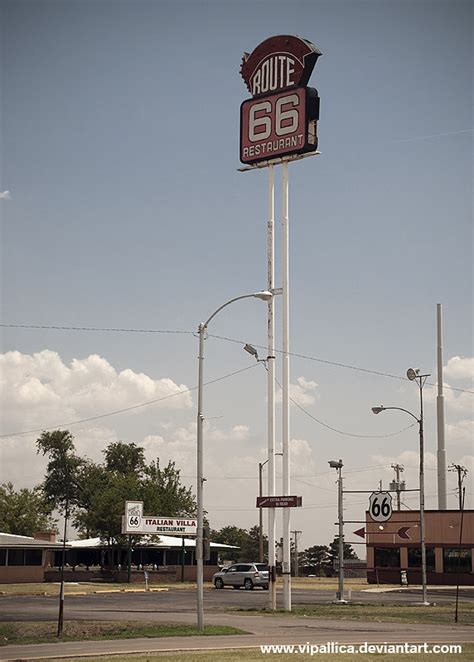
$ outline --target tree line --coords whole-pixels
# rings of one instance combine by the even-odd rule
[[[112,546],[126,547],[128,540],[121,532],[125,501],[130,500],[144,501],[144,512],[174,517],[195,517],[197,509],[196,501],[191,489],[184,486],[181,481],[180,471],[172,461],[162,468],[159,459],[149,462],[145,460],[145,449],[133,443],[113,442],[103,450],[103,461],[98,463],[79,456],[76,451],[73,435],[67,430],[43,432],[36,442],[37,452],[48,459],[43,482],[33,488],[16,490],[10,481],[0,486],[0,531],[18,535],[31,536],[40,531],[57,531],[57,521],[54,516],[55,511],[67,516],[80,538],[100,537],[110,550]],[[211,541],[235,546],[239,549],[221,551],[221,561],[256,561],[259,557],[259,526],[245,529],[230,525],[210,532]],[[329,571],[338,555],[337,536],[328,547],[320,545],[311,547],[298,554],[298,564],[302,574],[318,574]],[[350,545],[345,544],[344,558],[357,558]],[[269,541],[264,537],[265,557]],[[136,545],[141,537],[137,536],[132,542]],[[110,563],[113,556],[109,553]]]

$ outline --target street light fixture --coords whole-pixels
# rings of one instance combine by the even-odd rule
[[[255,347],[254,347],[248,343],[246,343],[243,349],[252,356],[254,356],[257,361],[259,360],[258,357],[258,353]]]
[[[419,428],[419,481],[420,503],[420,534],[421,552],[422,574],[422,605],[429,606],[427,598],[426,554],[425,535],[425,512],[424,503],[425,499],[424,480],[424,437],[423,414],[423,387],[430,374],[421,374],[419,369],[408,368],[407,372],[407,378],[411,381],[416,381],[418,385],[420,398],[420,416],[418,417],[409,410],[399,407],[392,406],[388,407],[381,405],[377,407],[372,407],[372,413],[377,414],[387,410],[398,410],[407,413],[417,421]]]
[[[339,550],[338,554],[339,558],[339,574],[338,591],[336,601],[339,604],[346,604],[344,597],[344,545],[343,522],[343,486],[342,471],[343,463],[341,458],[338,461],[334,460],[329,461],[328,463],[330,467],[336,469],[338,472],[338,514],[339,534],[339,538],[338,542],[339,546]]]
[[[204,580],[203,573],[203,526],[204,522],[203,489],[204,480],[203,473],[203,424],[204,420],[203,411],[203,370],[205,333],[210,322],[222,309],[239,300],[247,298],[256,298],[266,302],[270,301],[274,293],[266,289],[255,293],[238,296],[228,301],[215,310],[206,322],[200,324],[198,328],[199,345],[198,366],[198,401],[197,424],[197,526],[196,553],[197,585],[197,622],[199,631],[203,631],[204,627],[203,618],[203,584]]]

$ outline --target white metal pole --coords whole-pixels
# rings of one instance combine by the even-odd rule
[[[344,540],[343,517],[343,487],[342,468],[343,464],[340,458],[339,463],[338,490],[338,512],[339,534],[339,549],[338,553],[339,557],[339,571],[338,594],[339,592],[338,600],[345,603],[344,598]]]
[[[422,378],[420,375],[419,380],[420,406],[419,433],[419,451],[420,455],[419,464],[419,477],[420,499],[420,528],[421,550],[422,574],[422,601],[424,605],[428,605],[427,594],[426,552],[425,537],[425,499],[424,476],[424,419],[423,404],[423,385]]]
[[[282,294],[282,326],[283,360],[282,399],[282,439],[283,461],[283,495],[290,495],[290,446],[289,375],[289,232],[288,187],[288,163],[283,161],[282,168]],[[283,508],[283,587],[284,607],[285,611],[291,611],[291,570],[290,547],[290,508]]]
[[[437,407],[437,438],[438,442],[437,455],[438,503],[438,510],[447,510],[447,456],[445,440],[445,427],[444,406],[443,383],[443,365],[442,342],[442,305],[437,303],[437,378],[438,384]]]
[[[198,329],[199,339],[198,374],[198,402],[197,425],[197,522],[196,553],[197,589],[197,625],[199,631],[203,631],[204,627],[203,582],[203,518],[204,514],[203,503],[203,414],[202,406],[203,400],[203,372],[204,350],[204,341],[205,325],[200,324]]]
[[[267,423],[268,445],[268,495],[275,496],[275,346],[274,297],[268,301],[268,326],[267,331],[268,335],[267,374],[267,413],[268,419]],[[271,293],[274,288],[274,255],[275,251],[274,232],[274,166],[268,166],[268,212],[267,235],[267,261],[268,289]],[[269,610],[276,610],[276,570],[275,546],[276,538],[276,529],[275,508],[268,508],[268,554],[269,576]]]

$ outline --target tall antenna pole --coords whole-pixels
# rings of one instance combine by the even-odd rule
[[[437,380],[438,384],[437,407],[437,439],[438,443],[437,452],[437,469],[438,491],[438,510],[447,510],[447,458],[445,440],[444,403],[443,386],[443,367],[442,344],[442,305],[437,303]]]

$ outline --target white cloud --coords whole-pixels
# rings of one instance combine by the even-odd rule
[[[474,420],[464,419],[451,424],[446,424],[446,430],[445,428],[447,444],[456,444],[454,445],[468,444],[472,447],[474,436]]]
[[[319,395],[316,392],[318,385],[315,381],[307,380],[302,376],[301,376],[296,379],[296,384],[290,384],[289,394],[291,399],[301,406],[313,405]],[[276,395],[276,402],[278,403],[282,401],[282,392],[280,388]]]
[[[9,200],[11,199],[11,196],[10,191],[6,190],[7,191],[0,192],[0,199]]]
[[[30,427],[49,427],[88,417],[134,406],[148,401],[168,398],[154,406],[172,409],[189,409],[192,405],[190,393],[169,397],[187,389],[186,385],[180,385],[168,378],[154,379],[143,373],[137,373],[130,369],[118,371],[103,357],[92,355],[82,359],[73,359],[69,365],[65,364],[57,352],[45,350],[31,355],[13,351],[0,355],[0,386],[3,404],[3,425],[5,432],[21,431]]]
[[[454,356],[449,359],[447,364],[444,368],[444,374],[451,379],[468,379],[472,380],[474,377],[474,357],[464,357]]]

